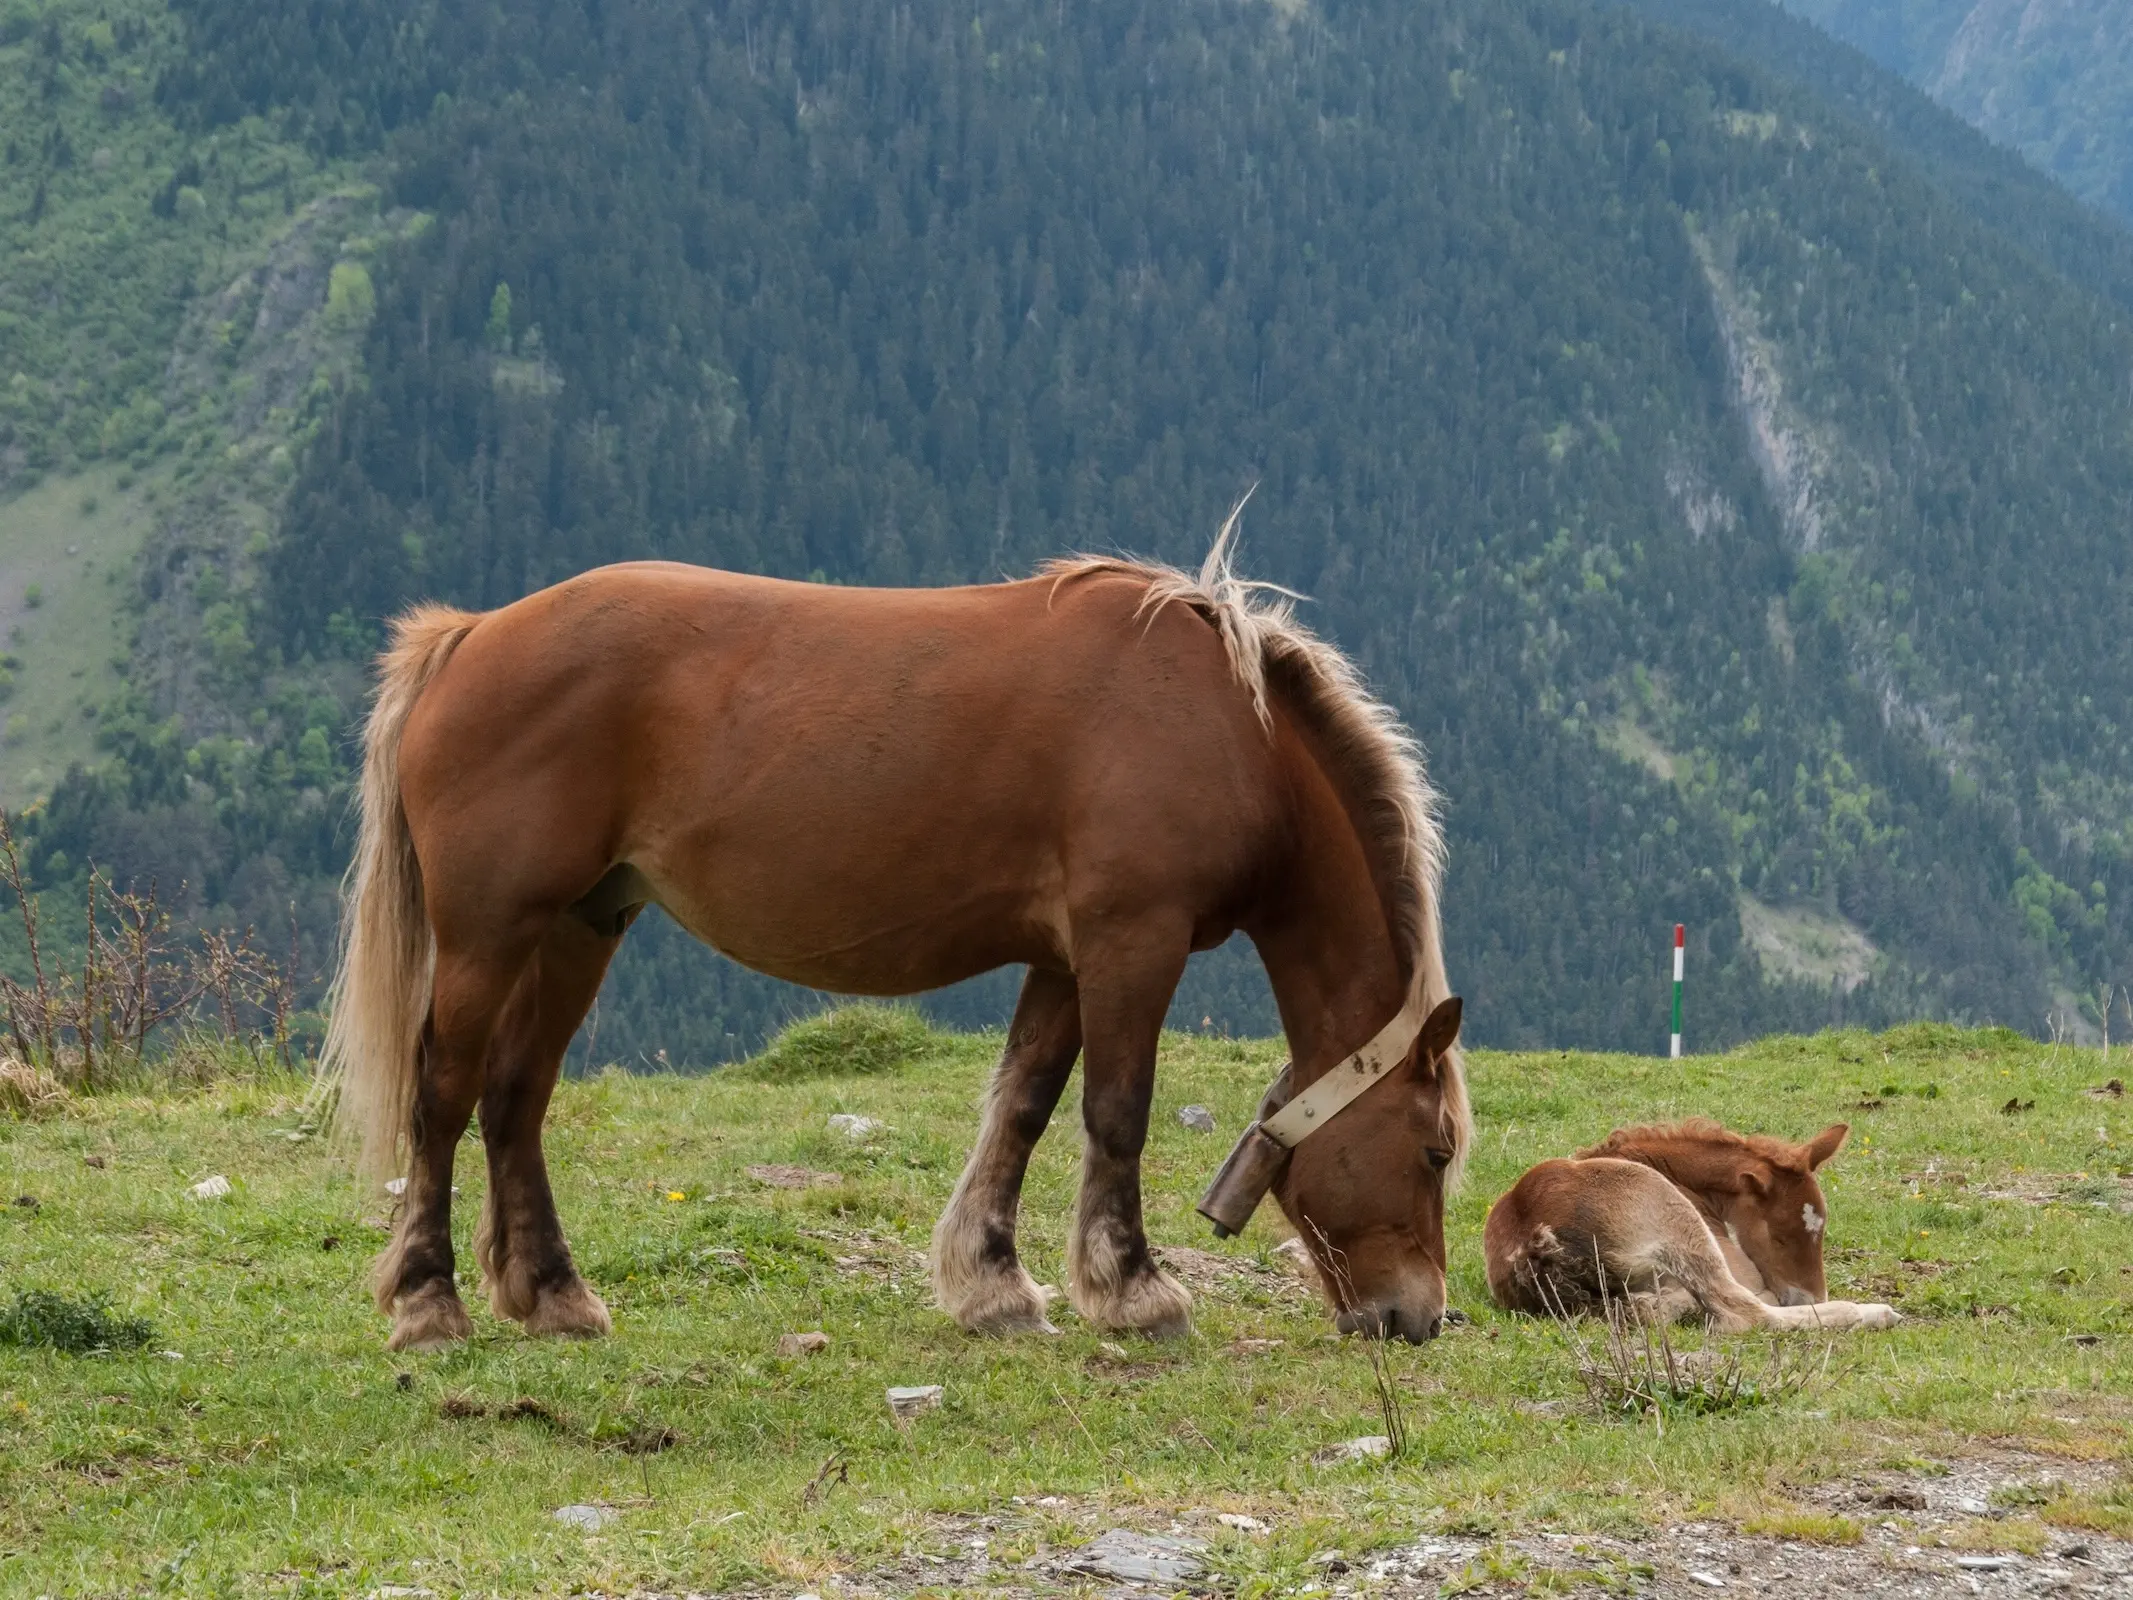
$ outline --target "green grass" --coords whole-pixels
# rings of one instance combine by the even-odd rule
[[[119,666],[129,654],[124,609],[148,519],[139,492],[118,490],[121,471],[110,467],[51,478],[0,506],[0,673],[0,798],[0,806],[17,808],[45,794],[73,762],[92,760],[97,713],[120,686]]]
[[[2097,1057],[1994,1034],[1927,1028],[1790,1040],[1678,1063],[1616,1056],[1479,1054],[1471,1064],[1481,1131],[1471,1180],[1450,1219],[1453,1301],[1474,1318],[1430,1347],[1389,1353],[1411,1434],[1403,1459],[1322,1470],[1311,1452],[1381,1426],[1368,1362],[1273,1272],[1246,1271],[1200,1296],[1189,1342],[1108,1341],[1068,1316],[1060,1337],[999,1343],[964,1337],[931,1307],[918,1255],[960,1165],[996,1039],[933,1036],[915,1061],[855,1077],[596,1078],[560,1090],[548,1136],[560,1201],[580,1263],[615,1311],[615,1337],[592,1346],[532,1342],[477,1307],[478,1338],[442,1358],[390,1357],[363,1283],[387,1202],[364,1194],[317,1141],[296,1140],[303,1086],[271,1077],[190,1092],[97,1096],[37,1122],[0,1122],[0,1190],[39,1201],[0,1212],[0,1288],[94,1297],[157,1328],[144,1352],[93,1356],[0,1348],[0,1592],[361,1593],[386,1583],[523,1595],[757,1584],[789,1590],[954,1548],[972,1516],[1011,1510],[991,1554],[1004,1581],[1037,1543],[1076,1544],[1109,1520],[1161,1521],[1191,1506],[1254,1511],[1277,1524],[1273,1536],[1217,1543],[1216,1562],[1248,1592],[1297,1581],[1311,1552],[1336,1544],[1352,1554],[1423,1529],[1617,1531],[1693,1512],[1832,1541],[1857,1531],[1789,1498],[1813,1480],[1963,1454],[1979,1441],[2124,1464],[2133,1414],[2133,1226],[2117,1176],[2133,1155],[2125,1103],[2082,1094],[2103,1076]],[[1910,1320],[1893,1332],[1842,1340],[1826,1385],[1770,1404],[1651,1425],[1594,1418],[1555,1330],[1489,1310],[1478,1247],[1485,1208],[1529,1162],[1594,1139],[1614,1124],[1695,1113],[1794,1137],[1847,1118],[1855,1137],[1828,1172],[1832,1292],[1893,1296]],[[1277,1046],[1168,1038],[1147,1165],[1153,1238],[1258,1263],[1280,1236],[1271,1206],[1243,1239],[1218,1247],[1190,1208],[1278,1060]],[[1031,1172],[1025,1241],[1032,1271],[1056,1283],[1077,1157],[1076,1117],[1065,1107]],[[2122,1469],[2118,1490],[2056,1500],[2037,1516],[2133,1534]],[[900,1431],[882,1401],[888,1384],[944,1383],[946,1404]],[[757,1162],[843,1172],[837,1188],[772,1190],[744,1175]],[[554,1522],[554,1508],[577,1501],[614,1507],[618,1520],[590,1535]],[[462,1252],[484,1183],[472,1142],[459,1173]],[[881,1117],[888,1129],[856,1146],[823,1126],[836,1110]],[[822,1356],[778,1359],[777,1334],[817,1327],[833,1338]],[[1213,1106],[1224,1133],[1195,1136],[1174,1121],[1189,1100]],[[188,1186],[219,1171],[236,1186],[224,1202],[193,1201]],[[848,1475],[812,1496],[807,1485],[836,1456]]]

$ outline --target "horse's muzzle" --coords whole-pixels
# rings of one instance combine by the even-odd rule
[[[1437,1337],[1443,1324],[1442,1313],[1426,1315],[1394,1306],[1364,1308],[1338,1313],[1335,1319],[1337,1328],[1344,1334],[1358,1334],[1370,1338],[1400,1338],[1411,1344],[1423,1344]]]
[[[1787,1307],[1805,1306],[1818,1303],[1815,1296],[1795,1285],[1784,1285],[1778,1292],[1779,1305]]]

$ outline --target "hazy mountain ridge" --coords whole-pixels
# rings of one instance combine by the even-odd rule
[[[1783,0],[1784,4],[1906,77],[1953,111],[2057,178],[2077,196],[2124,219],[2133,219],[2133,26],[2117,0]]]

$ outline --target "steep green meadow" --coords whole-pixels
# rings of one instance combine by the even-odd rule
[[[36,1122],[0,1120],[0,1185],[20,1202],[0,1212],[0,1302],[25,1289],[101,1294],[157,1327],[140,1353],[86,1357],[0,1347],[0,1593],[371,1594],[381,1586],[523,1595],[749,1587],[784,1594],[895,1568],[894,1592],[962,1583],[1039,1583],[1020,1563],[1119,1522],[1158,1527],[1197,1508],[1257,1513],[1274,1531],[1236,1534],[1202,1518],[1221,1581],[1248,1595],[1295,1587],[1328,1545],[1358,1553],[1421,1533],[1625,1532],[1693,1514],[1803,1541],[1856,1542],[1860,1522],[1809,1506],[1822,1481],[2018,1448],[2080,1468],[2084,1486],[1922,1541],[2035,1549],[2062,1527],[2132,1535],[2133,1125],[2123,1099],[2087,1094],[2106,1074],[2097,1054],[1942,1027],[1780,1039],[1679,1063],[1616,1055],[1479,1053],[1470,1063],[1481,1130],[1470,1182],[1451,1213],[1452,1301],[1473,1317],[1428,1348],[1389,1352],[1411,1439],[1399,1460],[1321,1469],[1315,1450],[1383,1427],[1366,1352],[1335,1336],[1281,1268],[1271,1206],[1243,1240],[1217,1246],[1191,1205],[1279,1058],[1275,1043],[1166,1038],[1147,1168],[1150,1230],[1198,1287],[1196,1332],[1184,1343],[1108,1342],[1068,1315],[1057,1338],[998,1343],[964,1337],[930,1306],[920,1253],[961,1162],[996,1038],[862,1029],[844,1020],[782,1044],[774,1062],[702,1078],[601,1076],[563,1086],[549,1124],[560,1202],[581,1264],[615,1311],[616,1336],[596,1345],[533,1343],[478,1309],[476,1341],[440,1358],[391,1357],[363,1283],[387,1208],[299,1127],[303,1084],[271,1076],[206,1089],[94,1096]],[[1619,1123],[1695,1113],[1794,1137],[1848,1119],[1854,1138],[1829,1171],[1832,1293],[1891,1298],[1909,1319],[1895,1332],[1838,1340],[1824,1381],[1792,1397],[1716,1415],[1602,1422],[1588,1409],[1559,1332],[1488,1308],[1478,1242],[1486,1207],[1531,1160],[1566,1151]],[[1057,1280],[1079,1141],[1066,1108],[1031,1172],[1024,1251],[1038,1276]],[[883,1402],[887,1385],[943,1383],[945,1404],[900,1429]],[[479,1145],[469,1141],[459,1179],[462,1252],[482,1197]],[[838,1174],[834,1186],[782,1190],[748,1175],[764,1163]],[[887,1128],[855,1144],[824,1125],[839,1110],[883,1118]],[[590,1534],[553,1519],[560,1505],[598,1504],[616,1515]],[[781,1331],[828,1332],[822,1355],[776,1357]],[[989,1578],[969,1578],[967,1534],[990,1526]],[[1220,1132],[1195,1135],[1175,1120],[1188,1101],[1212,1106]],[[188,1186],[220,1172],[235,1190],[221,1202],[190,1199]]]

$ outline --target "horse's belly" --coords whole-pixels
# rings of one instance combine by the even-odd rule
[[[791,875],[781,891],[760,883],[750,872],[690,881],[655,870],[650,873],[660,904],[695,936],[740,964],[785,981],[844,994],[901,995],[936,988],[1009,964],[1047,963],[1062,959],[1061,942],[1039,896],[1022,889],[994,888],[987,892],[912,893],[908,884],[893,892],[868,893],[866,882],[825,883],[804,870]]]

